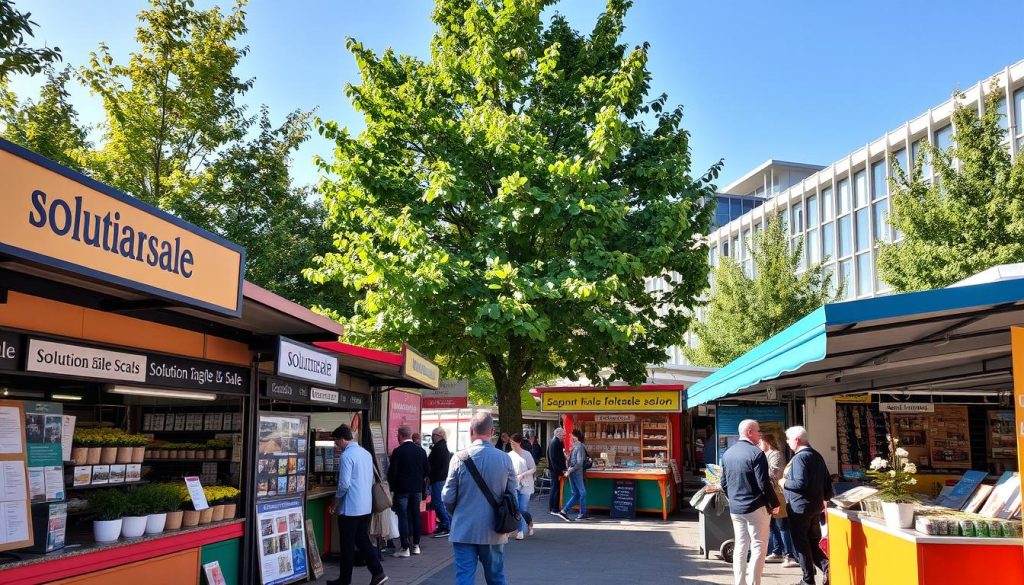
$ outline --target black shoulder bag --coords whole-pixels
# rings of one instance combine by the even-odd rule
[[[500,534],[506,534],[518,531],[520,527],[521,515],[514,495],[505,490],[499,501],[496,501],[468,453],[460,453],[459,458],[466,466],[473,478],[493,509],[495,514],[494,531]]]

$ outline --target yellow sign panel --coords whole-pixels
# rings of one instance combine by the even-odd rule
[[[852,403],[869,404],[872,402],[872,398],[871,394],[844,394],[835,396],[835,401],[838,403]]]
[[[0,245],[0,250],[11,255],[217,312],[237,316],[241,311],[241,288],[245,249],[194,226],[7,142],[0,141]]]
[[[1019,469],[1018,479],[1020,483],[1020,493],[1024,493],[1024,327],[1011,327],[1011,342],[1013,383],[1013,392],[1015,419],[1015,426],[1017,442],[1018,471]]]
[[[440,373],[439,366],[417,352],[412,348],[407,345],[403,345],[403,375],[408,379],[417,381],[433,389],[437,389],[440,384]]]
[[[680,391],[674,391],[586,391],[544,392],[541,398],[541,410],[547,412],[681,412],[682,401]]]

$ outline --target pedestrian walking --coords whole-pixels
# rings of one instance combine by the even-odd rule
[[[528,446],[527,448],[533,457],[535,465],[539,465],[544,453],[543,447],[539,442],[536,434],[527,434]]]
[[[470,459],[496,501],[507,491],[515,493],[517,482],[510,457],[492,446],[490,439],[493,433],[493,418],[489,413],[481,412],[473,416],[470,423],[471,446],[452,459],[442,494],[443,501],[452,513],[449,539],[453,545],[456,574],[456,585],[473,585],[478,563],[482,564],[487,585],[506,585],[503,562],[504,545],[508,540],[508,535],[495,532],[495,512],[461,457]]]
[[[567,463],[567,468],[563,473],[569,480],[572,491],[572,496],[560,510],[557,515],[567,522],[573,521],[569,514],[573,506],[578,504],[579,510],[575,520],[586,520],[590,518],[586,512],[585,464],[588,458],[584,443],[584,434],[579,428],[573,429],[572,434],[575,439]]]
[[[795,552],[789,527],[788,516],[782,489],[778,482],[782,478],[785,465],[785,456],[779,448],[774,435],[769,433],[763,433],[759,446],[765,454],[768,461],[769,473],[780,507],[778,513],[773,515],[771,520],[766,563],[784,563],[783,567],[799,567],[795,557]]]
[[[511,451],[511,439],[509,433],[505,432],[502,432],[495,446],[500,450],[507,453]]]
[[[441,427],[436,427],[431,434],[432,444],[428,458],[429,470],[429,478],[431,489],[431,505],[437,517],[437,527],[432,536],[436,538],[446,536],[450,530],[450,518],[441,497],[441,493],[450,465],[451,455],[446,442],[446,431]]]
[[[412,430],[404,425],[398,428],[397,433],[400,444],[392,453],[387,475],[390,487],[394,493],[393,508],[398,517],[401,548],[392,555],[397,558],[408,557],[412,554],[420,554],[420,543],[422,522],[420,512],[420,505],[428,476],[428,461],[426,452],[411,440]]]
[[[534,525],[533,518],[529,511],[529,502],[535,489],[534,480],[536,469],[532,454],[528,449],[529,444],[520,434],[515,434],[511,437],[513,450],[508,454],[512,461],[518,483],[518,504],[521,515],[520,528],[515,537],[517,541],[522,540],[527,536],[532,536],[534,532]]]
[[[566,459],[563,438],[565,433],[564,429],[559,427],[555,429],[547,450],[548,470],[551,484],[549,491],[549,513],[557,515],[560,510],[560,496],[561,488],[560,479],[563,475],[566,468]]]
[[[823,457],[810,446],[806,429],[801,426],[794,426],[786,430],[787,444],[795,454],[787,467],[782,480],[792,538],[797,558],[801,568],[803,584],[811,585],[815,584],[815,567],[823,572],[825,585],[829,584],[829,560],[819,545],[821,538],[820,518],[830,500],[834,495],[831,478]]]
[[[760,585],[765,560],[771,515],[779,512],[779,504],[769,474],[768,462],[765,453],[756,445],[761,441],[758,421],[748,419],[741,422],[738,431],[741,438],[723,454],[721,487],[727,495],[734,532],[735,544],[733,556],[734,585]]]
[[[373,457],[355,441],[351,428],[343,424],[336,428],[332,433],[337,451],[340,452],[338,467],[339,471],[335,498],[328,508],[330,514],[336,514],[339,534],[340,564],[339,578],[327,582],[328,585],[351,585],[355,548],[359,550],[365,558],[367,568],[371,574],[370,585],[379,585],[388,581],[369,536],[372,507],[372,489],[374,473]]]

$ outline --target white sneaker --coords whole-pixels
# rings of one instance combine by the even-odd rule
[[[411,548],[411,554],[416,555],[422,554],[421,553],[420,546],[418,545],[413,545]]]
[[[527,535],[530,536],[534,536],[535,532],[534,528],[532,525],[528,527],[528,530]]]
[[[396,551],[392,556],[395,558],[402,558],[410,556],[410,552],[408,548],[404,548]]]
[[[524,533],[520,531],[516,533],[515,540],[524,540]]]
[[[783,555],[779,554],[770,554],[766,556],[765,563],[782,563],[784,559]]]
[[[792,557],[787,557],[783,563],[781,567],[788,568],[797,568],[801,565]]]

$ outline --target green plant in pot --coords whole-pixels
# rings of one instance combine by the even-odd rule
[[[121,489],[105,489],[91,492],[88,497],[88,514],[93,520],[94,538],[96,542],[112,542],[118,539],[122,530],[122,519],[128,507],[127,495]]]
[[[147,493],[136,488],[126,492],[126,498],[122,529],[122,536],[129,538],[137,538],[144,534],[146,527],[147,517],[150,513],[151,503]]]
[[[172,484],[159,483],[140,486],[134,491],[134,496],[139,499],[140,507],[147,511],[145,531],[146,534],[157,534],[163,532],[166,528],[169,514],[176,514],[176,525],[174,529],[180,528],[181,516],[181,500],[177,488]]]

